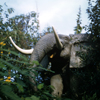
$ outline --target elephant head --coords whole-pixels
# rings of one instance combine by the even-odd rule
[[[57,58],[57,57],[61,58],[65,60],[68,59],[69,61],[70,55],[70,48],[71,50],[70,40],[68,36],[61,35],[57,35],[57,34],[54,29],[53,27],[54,33],[48,34],[42,37],[37,43],[34,49],[26,50],[22,49],[16,45],[13,41],[11,37],[9,37],[12,43],[15,47],[16,49],[25,54],[31,54],[31,58],[30,61],[34,61],[32,60],[39,61],[41,64],[42,62],[42,66],[44,67],[47,67],[48,63],[47,63],[49,59],[50,55],[52,55],[53,53],[54,57],[52,58]],[[34,65],[33,67],[35,67]]]
[[[40,61],[38,62],[42,64],[42,66],[46,68],[48,65],[50,61],[51,63],[51,68],[54,72],[55,71],[56,76],[51,78],[51,84],[55,84],[54,83],[54,80],[56,80],[55,83],[57,83],[57,78],[61,80],[61,81],[58,82],[61,82],[57,85],[54,85],[55,89],[56,87],[59,88],[59,85],[60,84],[62,85],[62,80],[60,76],[56,74],[60,74],[65,71],[68,72],[69,70],[67,69],[72,68],[78,68],[82,67],[81,65],[81,61],[79,56],[76,55],[76,52],[81,50],[81,49],[80,44],[88,46],[87,42],[89,38],[89,35],[84,34],[72,35],[68,36],[62,35],[58,35],[55,31],[53,27],[54,33],[51,33],[44,36],[38,41],[34,49],[26,50],[24,50],[19,47],[13,42],[11,36],[10,39],[12,43],[15,47],[17,49],[21,52],[27,54],[31,54],[31,58],[30,61],[34,61],[33,60],[38,61]],[[60,95],[61,95],[63,88],[63,86],[60,87],[62,87],[60,91],[61,91],[60,93],[59,91]],[[32,83],[33,82],[34,84],[34,80],[30,79]],[[57,91],[56,94],[54,90],[54,94],[58,95],[58,93]],[[36,87],[32,87],[34,88],[35,91],[36,89]],[[36,67],[36,65],[35,65],[32,67]],[[34,76],[34,75],[32,72],[31,74]],[[83,48],[82,50],[85,51]],[[51,57],[52,54],[52,59]],[[52,82],[53,79],[53,83]]]

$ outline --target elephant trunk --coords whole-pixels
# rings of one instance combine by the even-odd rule
[[[42,61],[45,56],[46,55],[47,55],[50,50],[52,50],[55,43],[54,34],[50,34],[46,35],[40,39],[37,43],[31,56],[30,62],[34,61],[38,61],[39,63],[42,62]],[[32,86],[33,90],[36,91],[37,91],[36,83],[34,79],[30,77],[29,80],[30,78],[31,83],[33,83]],[[35,78],[36,77],[34,73],[33,72],[29,72],[31,73],[29,74]],[[38,66],[34,64],[33,66],[33,70],[31,71],[35,71],[34,68],[34,67]],[[45,61],[44,64],[42,65],[45,65]],[[52,38],[52,42],[51,40]]]
[[[31,62],[32,60],[36,60],[40,62],[41,62],[41,61],[45,55],[47,55],[48,52],[53,50],[55,45],[56,47],[57,48],[61,50],[63,47],[62,43],[61,43],[59,38],[57,34],[54,29],[53,27],[54,34],[51,33],[51,34],[46,35],[39,40],[36,45],[34,49],[34,51],[31,56]]]
[[[62,45],[58,36],[55,31],[54,29],[54,34],[51,33],[51,34],[46,35],[40,39],[37,43],[31,56],[30,62],[31,60],[31,62],[34,61],[39,61],[39,63],[42,62],[43,58],[47,55],[48,55],[49,52],[54,50],[54,48],[58,49],[57,48],[61,50],[63,46]],[[31,78],[30,77],[30,81],[35,84],[35,81]],[[33,84],[33,88],[36,92],[37,90],[36,86],[34,86]],[[43,68],[45,66],[49,66],[47,65],[46,64],[45,60],[43,66],[44,64]],[[29,73],[34,77],[35,77],[34,73]],[[37,66],[35,65],[33,65],[33,68]],[[34,72],[34,69],[33,70]]]

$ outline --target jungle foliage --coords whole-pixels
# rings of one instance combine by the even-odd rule
[[[7,8],[4,10],[2,5],[0,5],[0,100],[53,100],[54,98],[57,100],[70,100],[74,98],[70,93],[67,94],[65,93],[62,98],[53,97],[51,94],[52,89],[52,86],[48,85],[45,84],[45,80],[43,80],[40,83],[38,78],[37,85],[38,90],[37,92],[33,91],[30,85],[31,84],[33,84],[29,81],[29,77],[33,77],[29,74],[32,69],[34,68],[30,67],[34,64],[35,64],[39,65],[40,64],[36,61],[32,63],[29,63],[30,55],[24,55],[19,52],[14,48],[9,40],[9,36],[13,36],[12,37],[17,45],[24,48],[29,48],[33,47],[36,43],[41,37],[41,36],[45,35],[38,32],[39,26],[38,14],[35,12],[30,12],[30,13],[26,15],[22,14],[23,15],[17,15],[13,17],[10,17],[13,12],[14,14],[14,12],[13,8],[8,8],[7,5],[3,5]],[[91,40],[92,44],[94,44],[93,48],[87,50],[88,52],[89,53],[85,54],[84,53],[80,55],[86,68],[82,71],[78,70],[70,70],[74,73],[79,76],[79,74],[81,78],[86,81],[86,83],[82,85],[81,90],[82,90],[82,94],[80,95],[82,100],[96,100],[100,99],[100,94],[99,96],[100,90],[100,41],[100,0],[96,0],[96,2],[92,2],[91,0],[88,0],[88,6],[87,10],[88,18],[90,23],[88,27],[86,27],[87,31],[87,33],[93,35],[93,37]],[[77,22],[77,26],[75,30],[76,32],[81,33],[80,25],[80,19],[78,19]],[[47,28],[46,33],[48,33],[52,32],[51,27]],[[33,72],[39,77],[37,73],[38,69],[33,70],[37,70]],[[80,13],[79,12],[78,17],[80,17]],[[78,29],[76,29],[79,28],[79,32]]]
[[[85,69],[80,72],[79,70],[78,70],[73,73],[77,73],[76,74],[81,76],[81,78],[86,82],[84,83],[86,84],[82,85],[81,90],[83,90],[82,100],[99,100],[100,98],[100,94],[99,96],[100,90],[100,85],[99,87],[100,81],[100,51],[99,53],[100,49],[100,0],[96,0],[95,2],[91,0],[88,0],[88,7],[86,11],[87,11],[88,17],[90,23],[89,24],[86,28],[87,30],[86,34],[91,34],[91,38],[92,37],[90,41],[91,45],[91,46],[92,47],[87,49],[87,53],[81,53],[80,56],[82,59],[83,63],[85,67]]]

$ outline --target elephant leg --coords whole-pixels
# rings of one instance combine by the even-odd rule
[[[62,78],[60,74],[59,74],[52,76],[50,82],[53,87],[54,87],[54,91],[52,93],[53,96],[56,96],[61,97],[63,90],[63,83]]]

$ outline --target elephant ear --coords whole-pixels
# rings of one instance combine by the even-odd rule
[[[89,41],[91,37],[89,34],[77,34],[73,35],[70,35],[71,43],[72,44],[71,51],[70,62],[70,66],[68,67],[73,68],[80,68],[84,67],[83,63],[79,54],[77,53],[80,52],[81,53],[82,52],[86,53],[86,48],[89,48],[90,44]]]

